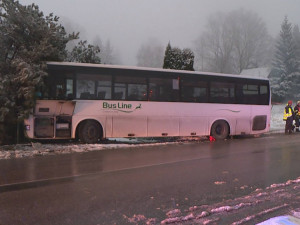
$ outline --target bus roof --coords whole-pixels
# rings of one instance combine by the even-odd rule
[[[65,67],[92,68],[103,68],[110,69],[108,68],[115,69],[135,70],[144,71],[154,71],[158,72],[175,73],[184,74],[214,76],[219,76],[237,78],[241,78],[257,80],[268,80],[268,78],[263,78],[244,75],[234,74],[217,73],[209,72],[192,71],[182,70],[167,69],[155,68],[147,67],[127,66],[120,65],[100,64],[85,63],[65,62],[47,62],[47,65],[52,66]]]

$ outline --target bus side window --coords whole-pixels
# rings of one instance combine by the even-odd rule
[[[239,104],[245,104],[245,100],[244,102],[245,98],[244,100],[243,85],[241,84],[237,84],[236,89],[236,103]]]
[[[97,76],[97,85],[96,94],[97,94],[96,98],[101,100],[108,99],[112,99],[112,94],[111,96],[112,88],[112,76],[108,75],[101,75]]]
[[[260,105],[268,105],[269,103],[269,99],[268,86],[264,85],[260,85],[260,91],[259,95],[260,94],[259,98],[260,102],[259,101]]]
[[[93,80],[88,80],[81,79],[77,80],[77,89],[76,98],[85,99],[94,99],[95,97],[95,81]]]
[[[258,104],[259,100],[259,92],[258,85],[254,84],[244,84],[243,87],[243,95],[244,97],[243,102],[246,104]]]
[[[179,101],[179,93],[177,79],[175,83],[175,79],[165,78],[150,78],[149,81],[149,100],[152,101],[159,101],[174,102]]]
[[[66,95],[67,99],[71,100],[72,99],[74,98],[73,85],[73,79],[67,79],[66,82]]]
[[[141,77],[135,76],[137,77],[131,76],[122,77],[120,76],[116,76],[114,86],[114,99],[117,100],[122,100],[124,99],[134,101],[147,100],[147,81],[145,77]]]
[[[124,100],[126,95],[126,84],[119,83],[115,83],[113,99],[116,100]]]
[[[181,82],[181,100],[185,102],[207,102],[207,82],[199,80],[188,80],[182,79]]]
[[[235,102],[235,96],[234,89],[235,91],[234,85],[233,83],[217,82],[211,82],[210,93],[210,102],[213,103],[217,103],[234,104]]]
[[[56,97],[55,95],[56,99],[65,99],[65,92],[62,84],[57,84],[56,87]]]
[[[128,84],[128,100],[146,100],[147,98],[147,87],[146,83],[144,84]]]

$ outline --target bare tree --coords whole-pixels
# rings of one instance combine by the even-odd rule
[[[93,40],[94,45],[98,45],[100,48],[100,52],[99,54],[101,61],[102,64],[121,64],[119,57],[119,56],[116,52],[111,44],[110,40],[107,40],[104,44],[99,36],[98,36]]]
[[[200,56],[202,60],[201,65],[202,63],[202,70],[214,71],[215,72],[227,73],[231,72],[231,54],[233,47],[233,42],[232,33],[230,33],[225,20],[226,19],[226,15],[222,13],[218,13],[218,14],[210,16],[207,23],[206,30],[202,35],[196,42],[197,44],[196,53],[198,57]]]
[[[271,55],[267,55],[264,53],[269,53],[272,44],[272,40],[267,31],[265,24],[259,16],[251,11],[240,10],[238,11],[234,11],[228,15],[228,23],[233,33],[234,53],[234,72],[240,73],[243,69],[250,68],[259,67],[269,63],[271,59]]]
[[[150,39],[144,44],[139,48],[137,55],[137,66],[151,67],[156,68],[162,68],[164,55],[164,47],[160,44],[158,40],[151,38],[153,39]]]
[[[215,14],[209,17],[206,30],[196,42],[196,57],[198,57],[198,64],[197,68],[199,68],[199,60],[203,71],[204,70],[225,73],[239,73],[244,69],[262,66],[270,63],[271,57],[271,47],[273,42],[267,31],[266,27],[264,23],[257,14],[242,9],[227,13],[229,14],[219,13]]]

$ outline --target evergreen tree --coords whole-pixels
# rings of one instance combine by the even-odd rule
[[[193,66],[194,62],[194,53],[189,49],[183,49],[182,54],[183,61],[183,65],[182,69],[185,70],[195,71],[194,70]]]
[[[184,49],[182,50],[178,48],[172,48],[170,44],[171,43],[168,43],[165,53],[163,68],[167,69],[186,70],[190,70],[194,71],[193,65],[194,63],[194,53],[189,49]]]
[[[165,55],[164,59],[163,68],[168,69],[172,68],[171,67],[171,54],[172,48],[170,42],[169,42],[167,46],[165,51]]]
[[[86,47],[87,41],[80,41],[77,46],[74,47],[72,51],[68,53],[68,57],[67,57],[66,61],[74,62],[91,63],[100,63],[100,56],[99,58],[98,53],[100,53],[100,48],[97,46],[92,45],[88,44]]]
[[[299,26],[297,25],[295,25],[293,29],[293,37],[295,44],[295,52],[298,63],[300,62],[300,35]]]
[[[285,17],[281,27],[279,38],[277,42],[276,49],[273,62],[273,66],[275,73],[271,79],[273,87],[273,96],[275,100],[283,100],[287,98],[300,97],[297,90],[299,90],[299,62],[297,58],[295,42],[292,33],[292,24],[289,22],[287,17]]]
[[[175,47],[171,49],[170,54],[170,69],[181,70],[182,68],[182,63],[183,65],[181,50],[179,48]]]
[[[57,22],[59,18],[51,14],[45,17],[36,4],[25,6],[14,0],[2,0],[0,3],[0,47],[1,45],[0,57],[0,144],[16,141],[16,125],[21,122],[30,114],[36,98],[36,93],[42,89],[43,85],[43,80],[47,74],[45,71],[45,61],[63,61],[67,53],[65,48],[68,41],[78,38],[78,34],[66,34],[64,27]]]

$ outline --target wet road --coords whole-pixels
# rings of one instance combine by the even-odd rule
[[[120,149],[116,149],[92,152],[18,159],[0,160],[0,224],[126,224],[133,220],[134,215],[142,215],[157,222],[166,218],[166,212],[175,209],[187,210],[192,206],[208,205],[249,194],[258,188],[264,188],[272,184],[284,182],[290,179],[295,179],[300,176],[300,135],[274,135],[258,138],[237,139],[211,143],[207,142],[197,143],[171,144],[148,147]]]

